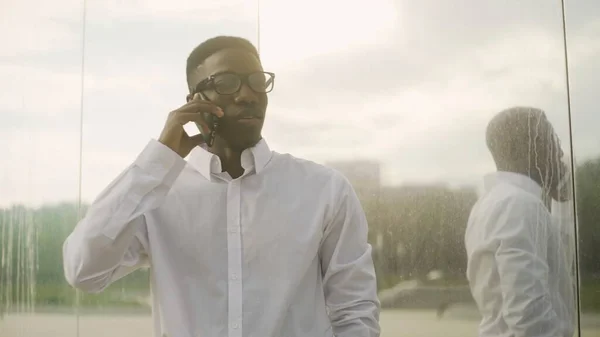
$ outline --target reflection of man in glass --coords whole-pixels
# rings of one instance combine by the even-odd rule
[[[376,282],[370,246],[367,242],[367,222],[360,204],[351,186],[345,178],[332,170],[314,163],[271,151],[261,135],[267,104],[267,95],[274,85],[274,75],[263,70],[257,51],[248,40],[232,37],[219,37],[205,41],[188,58],[187,75],[190,91],[187,104],[170,113],[159,140],[151,140],[136,160],[104,190],[64,244],[65,275],[70,284],[85,291],[99,292],[116,280],[145,264],[150,265],[156,333],[171,336],[258,336],[262,337],[327,336],[379,336],[379,303],[376,293]],[[183,128],[184,123],[195,122],[207,135],[210,125],[204,112],[217,117],[219,123],[212,146],[203,143],[202,135],[188,137]]]
[[[548,208],[552,199],[564,201],[565,196],[558,188],[566,169],[561,160],[563,153],[553,128],[542,110],[531,108],[512,108],[501,112],[492,119],[487,128],[487,144],[497,166],[497,172],[485,177],[485,192],[472,209],[465,237],[468,260],[467,275],[473,296],[481,313],[480,336],[553,336],[572,336],[574,307],[570,266],[559,226],[552,218]]]

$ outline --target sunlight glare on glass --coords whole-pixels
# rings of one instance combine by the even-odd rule
[[[320,1],[316,0],[309,0],[301,2],[266,0],[261,2],[260,15],[261,28],[260,32],[261,44],[261,54],[265,63],[270,64],[290,63],[320,55],[336,52],[342,52],[361,45],[375,45],[388,40],[399,22],[397,4],[389,0],[375,0],[366,2],[333,0]]]

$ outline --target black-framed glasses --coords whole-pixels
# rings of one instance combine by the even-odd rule
[[[245,75],[238,75],[240,74],[226,72],[212,75],[199,83],[196,87],[196,92],[207,89],[214,89],[218,94],[229,95],[237,93],[241,88],[242,84],[246,84],[254,91],[258,93],[268,93],[273,90],[274,84],[275,74],[270,72],[257,72]]]

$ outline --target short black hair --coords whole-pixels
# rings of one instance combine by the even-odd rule
[[[230,36],[216,36],[203,42],[194,49],[190,54],[187,60],[186,69],[186,79],[189,87],[191,86],[190,79],[191,73],[209,57],[214,54],[224,49],[231,49],[229,48],[244,50],[254,55],[260,60],[259,54],[257,48],[248,40],[240,37]]]

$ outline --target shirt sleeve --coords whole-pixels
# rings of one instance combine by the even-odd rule
[[[498,218],[496,238],[499,244],[495,254],[497,262],[503,301],[502,315],[510,330],[514,336],[541,337],[555,337],[560,335],[559,324],[555,310],[552,305],[552,296],[557,296],[549,292],[549,267],[547,261],[548,241],[552,239],[550,235],[550,219],[548,211],[541,202],[537,203],[531,200],[510,200]]]
[[[100,194],[63,244],[63,260],[65,277],[72,286],[88,292],[99,292],[116,280],[144,265],[148,259],[148,241],[145,214],[161,205],[170,189],[185,166],[185,160],[160,142],[152,139],[132,165],[123,172]]]
[[[377,282],[371,252],[371,246],[367,243],[368,226],[364,212],[354,191],[347,180],[343,180],[341,192],[337,199],[338,204],[331,222],[326,226],[324,236],[320,249],[320,257],[322,267],[325,299],[334,333],[337,337],[372,337],[379,336],[380,332],[379,320],[380,304],[377,295]]]

